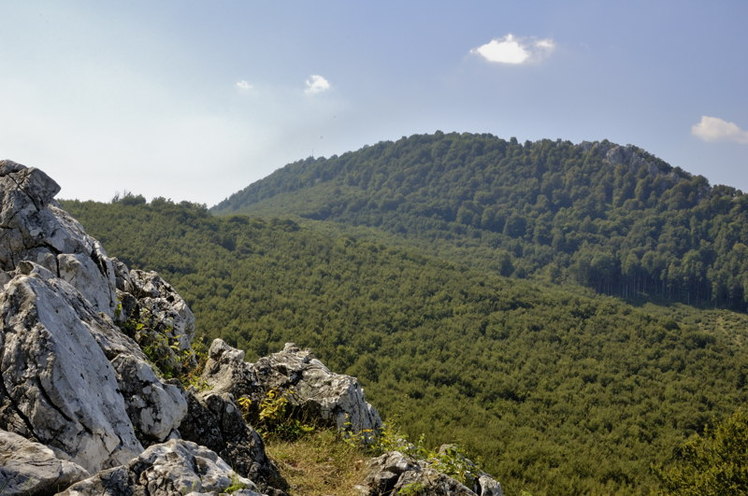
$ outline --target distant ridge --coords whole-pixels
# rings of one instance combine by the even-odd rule
[[[638,147],[617,145],[608,141],[576,143],[546,140],[522,143],[485,134],[438,133],[427,135],[416,135],[393,142],[383,142],[338,156],[294,162],[227,198],[212,209],[215,214],[242,213],[279,216],[296,215],[306,218],[375,227],[444,249],[459,246],[460,257],[506,275],[545,277],[557,282],[573,281],[616,296],[655,298],[724,307],[745,311],[748,294],[748,224],[748,196],[730,186],[711,186],[706,179],[672,166]]]

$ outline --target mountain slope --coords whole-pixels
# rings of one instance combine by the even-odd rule
[[[198,206],[158,200],[149,205],[65,202],[64,206],[116,256],[132,266],[145,266],[161,271],[187,300],[201,323],[200,335],[220,338],[247,350],[250,359],[291,341],[310,348],[333,368],[360,377],[369,398],[414,437],[425,432],[433,444],[456,440],[483,459],[487,468],[499,477],[510,495],[526,489],[536,494],[647,494],[658,486],[649,466],[662,462],[682,440],[748,400],[745,387],[748,371],[747,316],[723,311],[696,311],[688,307],[663,308],[629,306],[612,298],[504,278],[374,242],[285,220],[252,219],[243,216],[213,217]]]
[[[450,256],[505,275],[542,277],[558,282],[571,280],[614,296],[654,298],[746,310],[748,298],[748,196],[731,187],[709,185],[705,178],[674,168],[639,148],[603,142],[577,144],[546,140],[521,144],[487,135],[435,133],[382,143],[328,159],[309,159],[289,165],[226,199],[212,209],[217,214],[236,212],[269,215],[297,215],[301,217],[375,227],[413,239],[430,252]]]

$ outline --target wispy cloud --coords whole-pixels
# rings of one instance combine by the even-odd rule
[[[305,83],[306,85],[305,94],[316,94],[321,93],[327,91],[331,88],[329,81],[320,75],[314,74],[308,77]]]
[[[707,116],[702,116],[700,122],[692,126],[691,134],[704,141],[711,142],[718,142],[723,141],[744,144],[748,144],[748,131],[742,129],[735,123],[726,121],[720,118]]]
[[[235,83],[236,88],[240,90],[241,91],[248,91],[252,89],[253,87],[248,81],[244,80],[240,80]]]
[[[556,43],[551,39],[521,38],[508,34],[499,39],[493,39],[487,43],[471,50],[471,53],[476,54],[482,57],[487,61],[493,63],[512,64],[517,65],[540,61],[550,55],[555,49]]]

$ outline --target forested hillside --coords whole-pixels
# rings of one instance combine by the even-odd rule
[[[302,217],[377,227],[422,242],[422,248],[432,253],[449,254],[504,275],[541,277],[556,282],[571,280],[605,293],[628,298],[660,299],[746,310],[748,294],[748,196],[729,186],[710,186],[705,178],[676,169],[639,148],[604,142],[574,144],[561,140],[518,143],[515,139],[506,141],[493,135],[435,133],[386,142],[327,159],[309,159],[289,165],[237,193],[215,207],[215,213],[241,212],[276,215],[296,214]]]
[[[287,340],[311,349],[333,369],[358,376],[373,404],[415,438],[425,432],[429,443],[457,442],[482,459],[485,467],[502,481],[509,496],[525,490],[535,494],[647,494],[659,486],[652,468],[668,460],[677,445],[712,421],[727,417],[748,399],[745,387],[748,373],[748,317],[727,311],[696,311],[689,307],[634,307],[607,296],[502,277],[378,242],[363,240],[330,226],[323,231],[310,224],[239,216],[212,217],[203,206],[157,199],[147,205],[141,197],[127,196],[111,204],[70,201],[63,204],[108,251],[131,266],[159,270],[188,301],[197,315],[200,336],[219,337],[248,351],[248,359],[279,350]],[[725,218],[742,213],[743,197],[736,192],[723,208]],[[663,167],[662,181],[702,182]],[[518,249],[534,246],[529,238],[501,234],[499,238],[516,239]],[[655,202],[642,211],[664,215]],[[568,255],[571,269],[583,243]],[[504,143],[505,149],[526,150],[518,144]],[[653,251],[663,242],[663,235],[653,239]],[[590,217],[590,224],[604,225],[603,219]],[[577,236],[593,239],[592,228]],[[495,138],[475,137],[481,143],[495,142]],[[393,145],[376,145],[377,155]],[[549,150],[568,145],[548,143]],[[730,229],[714,228],[721,237]],[[442,226],[462,226],[454,220]],[[744,226],[732,226],[737,234]]]

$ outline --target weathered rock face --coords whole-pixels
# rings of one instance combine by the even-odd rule
[[[0,430],[0,493],[4,496],[39,496],[53,494],[90,475],[84,468],[72,462],[58,458],[51,449],[39,443],[30,441],[16,434]]]
[[[259,404],[268,392],[274,390],[285,393],[290,403],[298,409],[303,418],[317,420],[321,423],[356,432],[381,429],[382,422],[378,413],[364,398],[363,390],[354,377],[333,373],[307,350],[302,350],[292,344],[287,344],[282,351],[260,359],[254,365],[243,361],[243,353],[230,347],[221,340],[215,340],[209,351],[209,358],[203,377],[215,390],[229,392],[237,398],[245,396],[251,398],[254,404]]]
[[[157,273],[138,270],[130,270],[128,283],[123,287],[136,298],[140,307],[139,311],[146,314],[152,320],[159,323],[161,327],[160,331],[175,345],[179,351],[189,350],[195,331],[195,317],[182,297],[175,291],[173,287],[161,278]]]
[[[245,422],[238,407],[228,393],[217,393],[207,392],[189,395],[189,411],[179,428],[182,438],[203,445],[214,451],[230,464],[237,473],[250,479],[257,484],[262,491],[274,496],[285,496],[286,483],[282,478],[275,465],[265,454],[264,444],[259,434]]]
[[[397,451],[391,451],[369,461],[370,471],[362,485],[355,487],[361,496],[375,496],[405,493],[412,494],[425,494],[439,496],[504,496],[499,483],[486,474],[481,473],[469,481],[470,487],[445,474],[440,472],[423,460],[417,460]]]
[[[0,270],[12,271],[21,260],[29,260],[41,265],[69,282],[83,294],[97,310],[112,316],[116,305],[115,279],[111,261],[105,254],[99,243],[85,233],[79,223],[58,207],[53,197],[61,188],[42,171],[5,160],[0,162],[0,239]]]
[[[121,466],[103,471],[68,488],[61,496],[110,496],[133,495],[167,496],[209,494],[220,494],[231,488],[232,494],[248,496],[260,496],[260,492],[253,482],[239,475],[213,451],[194,443],[182,440],[172,440],[166,443],[155,445],[146,450],[136,458]]]
[[[92,332],[95,327],[104,337],[111,329],[104,329],[107,323],[95,313],[88,302],[70,285],[39,266],[27,262],[19,265],[19,271],[5,286],[0,298],[0,427],[37,440],[65,455],[91,472],[125,462],[142,451],[127,414],[124,400],[118,391],[117,375]]]
[[[149,349],[156,365],[169,374],[178,375],[197,364],[191,345],[195,329],[195,318],[185,301],[177,292],[156,273],[137,270],[128,271],[124,265],[116,261],[115,266],[116,279],[118,286],[117,293],[120,303],[114,317],[121,323],[124,330],[144,349]]]
[[[241,473],[256,479],[270,495],[284,495],[285,483],[265,454],[261,438],[245,422],[230,396],[191,397],[191,421],[182,422],[188,412],[187,393],[179,386],[161,380],[140,346],[150,346],[151,360],[176,374],[195,363],[190,347],[195,328],[194,317],[184,300],[156,272],[130,271],[121,261],[107,257],[97,241],[87,235],[76,221],[58,207],[53,198],[60,186],[40,171],[5,161],[0,162],[0,383],[0,429],[0,444],[18,453],[2,452],[1,493],[50,494],[98,471],[104,470],[75,488],[71,494],[183,494],[188,491],[220,491],[236,483],[246,488],[233,494],[256,494],[257,487]],[[181,423],[196,440],[218,447],[242,472],[238,475],[214,452],[187,442],[156,444],[182,435],[176,429]],[[33,451],[33,461],[26,454]]]
[[[123,353],[114,358],[111,363],[116,373],[121,394],[126,404],[127,413],[134,426],[137,437],[143,445],[147,445],[164,440],[171,435],[176,435],[175,429],[187,413],[187,402],[184,391],[175,385],[162,383],[156,376],[152,368],[142,359],[129,354]]]

